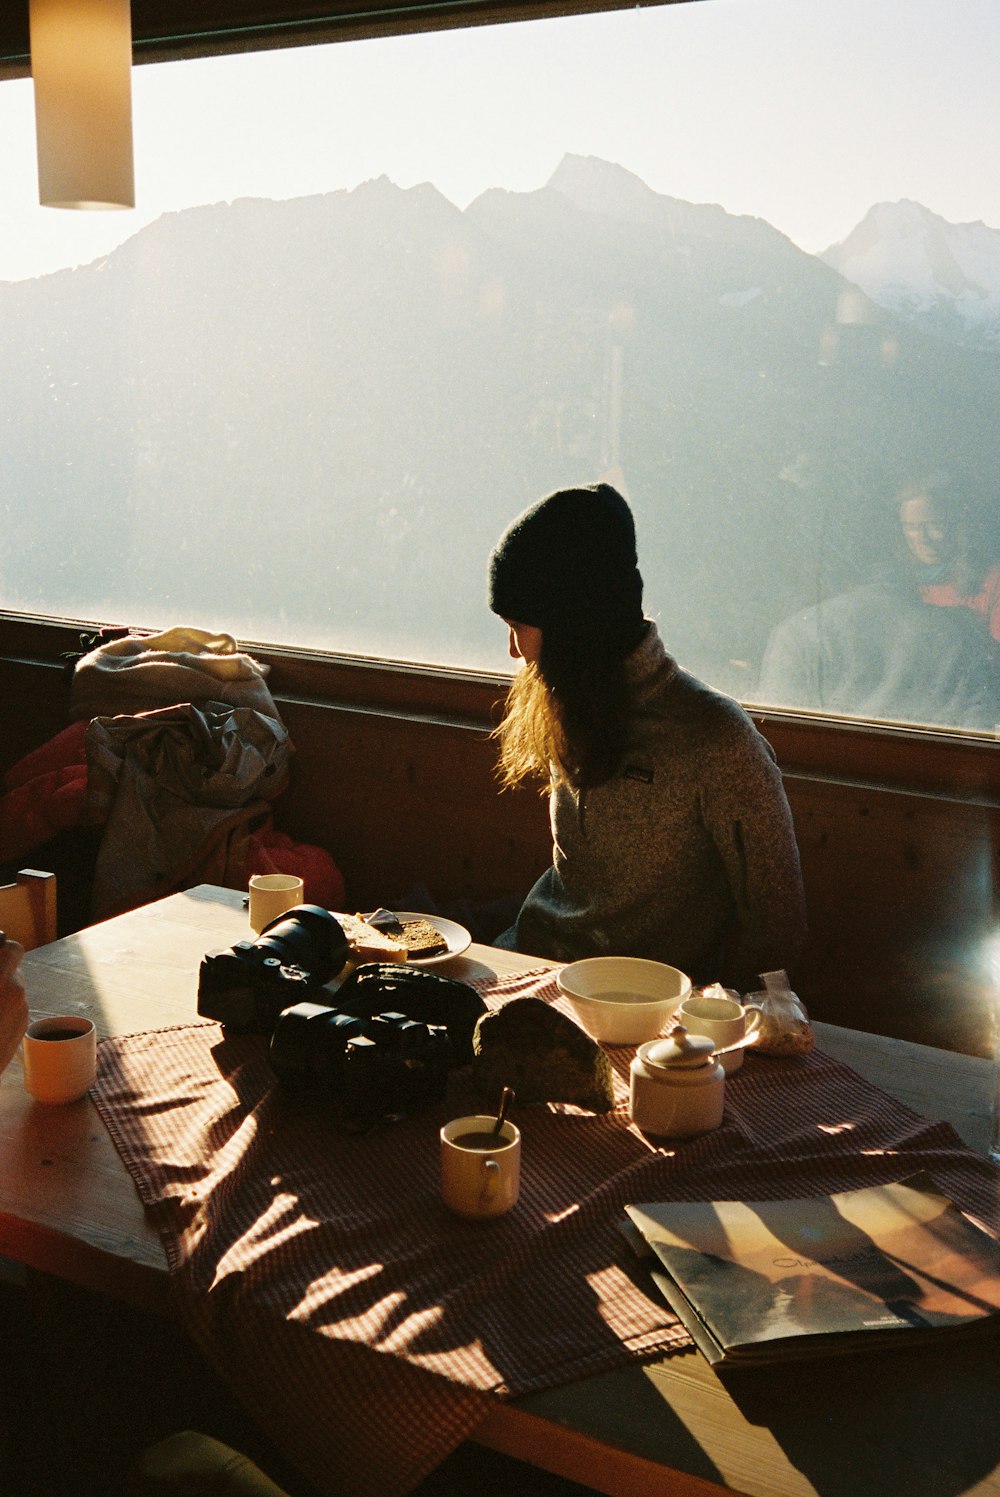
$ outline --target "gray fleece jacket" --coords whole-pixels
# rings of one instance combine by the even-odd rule
[[[549,799],[554,861],[526,897],[515,924],[496,944],[563,962],[601,954],[642,956],[680,967],[696,984],[719,980],[744,992],[757,985],[759,972],[792,967],[805,939],[805,911],[798,852],[782,780],[770,748],[741,707],[679,668],[652,625],[626,663],[635,705],[632,732],[621,767],[610,781],[579,794],[564,784],[555,786]]]

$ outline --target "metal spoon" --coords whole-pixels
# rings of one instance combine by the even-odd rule
[[[761,1029],[759,1025],[747,1033],[738,1040],[724,1047],[720,1047],[713,1052],[715,1057],[731,1053],[745,1048],[749,1048],[757,1042],[761,1034]]]
[[[505,1119],[510,1105],[514,1099],[514,1090],[508,1086],[504,1086],[498,1113],[492,1131],[493,1138],[500,1138]]]

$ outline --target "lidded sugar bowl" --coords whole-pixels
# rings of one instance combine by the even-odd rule
[[[717,1128],[722,1122],[725,1086],[725,1072],[713,1041],[706,1036],[689,1034],[683,1026],[678,1026],[666,1037],[650,1041],[640,1046],[630,1066],[629,1117],[645,1133],[673,1138],[693,1137]]]

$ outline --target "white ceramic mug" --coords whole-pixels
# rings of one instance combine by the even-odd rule
[[[706,1036],[712,1040],[717,1050],[738,1042],[759,1027],[762,1017],[761,1010],[755,1005],[743,1005],[737,997],[707,995],[703,993],[692,993],[677,1009],[675,1017],[689,1033]],[[744,1053],[742,1049],[719,1057],[727,1076],[743,1065]]]
[[[304,887],[302,878],[284,874],[258,874],[251,877],[249,883],[249,924],[258,936],[267,924],[303,902]]]
[[[490,1218],[503,1214],[512,1208],[518,1199],[520,1168],[520,1131],[510,1120],[505,1120],[495,1141],[490,1139],[497,1119],[489,1115],[468,1115],[454,1120],[440,1129],[441,1159],[441,1192],[445,1204],[458,1215],[470,1219]]]
[[[42,1017],[29,1024],[22,1043],[25,1089],[38,1101],[48,1103],[69,1103],[84,1097],[96,1077],[96,1031],[92,1020],[80,1015]]]

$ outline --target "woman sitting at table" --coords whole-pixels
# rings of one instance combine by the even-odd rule
[[[0,931],[0,1073],[4,1070],[14,1055],[22,1039],[29,1020],[28,1006],[23,982],[19,968],[24,952],[20,944],[7,938]]]
[[[552,493],[516,518],[493,551],[489,567],[489,607],[508,624],[510,655],[524,663],[513,680],[498,736],[501,777],[508,787],[535,776],[549,783],[553,862],[525,898],[514,925],[495,940],[502,947],[562,961],[604,954],[640,956],[673,964],[698,983],[720,980],[745,992],[763,971],[791,967],[804,944],[805,916],[798,852],[782,780],[769,746],[741,707],[685,672],[666,651],[654,623],[643,615],[632,511],[614,487],[600,485]]]

